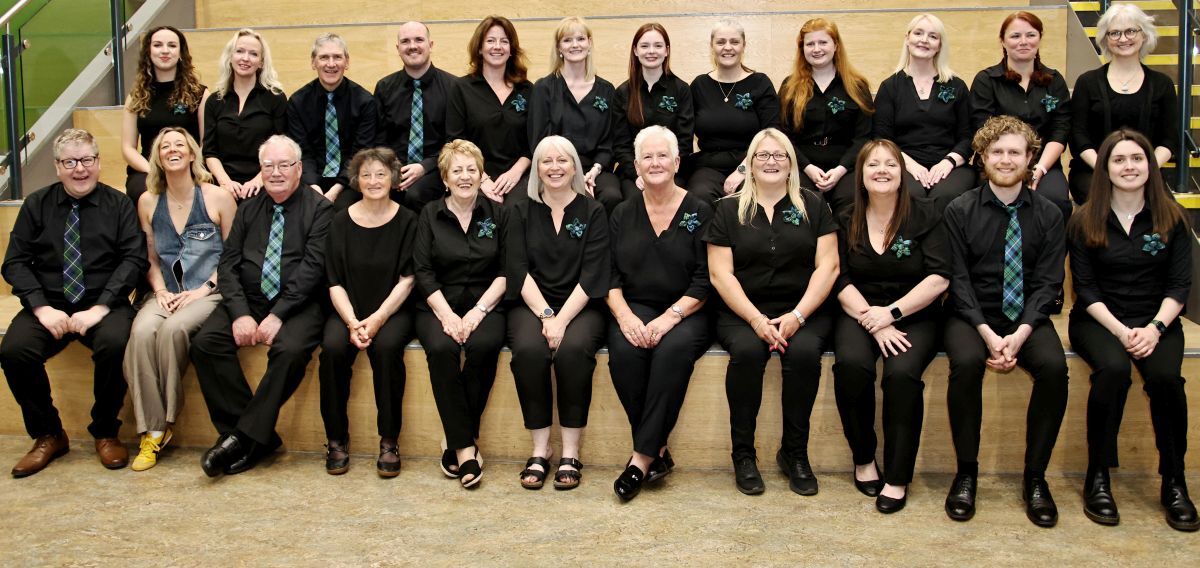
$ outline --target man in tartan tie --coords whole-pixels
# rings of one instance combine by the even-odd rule
[[[964,521],[973,517],[982,413],[982,381],[987,367],[1001,373],[1000,381],[1024,378],[1007,374],[1018,364],[1032,375],[1033,387],[1027,415],[1023,497],[1028,518],[1038,526],[1049,527],[1057,523],[1057,510],[1044,476],[1060,428],[1067,401],[1067,370],[1063,347],[1049,315],[1064,278],[1065,236],[1062,215],[1054,203],[1031,190],[1026,182],[1032,157],[1037,155],[1041,140],[1025,122],[1009,116],[990,118],[975,135],[973,147],[984,163],[986,183],[949,203],[944,218],[951,254],[952,270],[949,311],[945,332],[945,348],[951,364],[947,400],[959,468],[944,506],[951,519]]]

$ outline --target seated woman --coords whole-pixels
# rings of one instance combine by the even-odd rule
[[[617,207],[610,220],[613,264],[612,282],[607,301],[617,325],[609,326],[608,338],[610,374],[632,428],[634,452],[626,469],[614,484],[615,493],[626,501],[637,495],[644,481],[655,481],[669,473],[674,464],[667,449],[668,439],[678,417],[695,362],[711,344],[708,316],[702,309],[708,295],[709,281],[706,249],[701,237],[713,213],[709,205],[673,183],[679,165],[678,140],[668,128],[652,125],[639,133],[634,141],[635,164],[644,188],[638,197]]]
[[[414,284],[412,257],[417,225],[416,215],[389,198],[400,176],[401,163],[392,150],[382,147],[358,151],[348,169],[352,188],[361,193],[362,199],[334,216],[329,229],[325,257],[330,299],[335,310],[326,321],[319,364],[321,411],[327,438],[326,471],[333,476],[345,473],[349,467],[349,438],[347,410],[353,365],[360,351],[366,351],[371,363],[380,439],[376,473],[387,478],[398,476],[401,465],[398,446],[406,371],[403,359],[405,347],[413,337],[413,316],[406,303]]]
[[[772,352],[778,351],[781,357],[783,437],[776,461],[790,479],[790,490],[802,495],[816,495],[818,487],[808,459],[809,420],[819,386],[821,359],[834,317],[824,306],[838,273],[837,228],[828,205],[817,194],[801,188],[794,147],[782,132],[770,127],[754,137],[748,149],[749,172],[742,190],[733,198],[719,201],[704,239],[708,244],[708,258],[711,282],[725,304],[717,313],[716,337],[730,356],[726,377],[736,484],[743,494],[761,494],[765,489],[756,463],[755,428],[762,397],[763,373]]]
[[[1097,152],[1096,163],[1103,166],[1096,170],[1088,200],[1067,227],[1072,279],[1077,299],[1071,312],[1068,330],[1071,345],[1093,369],[1087,412],[1088,467],[1084,485],[1085,514],[1092,520],[1102,525],[1116,525],[1120,518],[1112,492],[1109,469],[1118,466],[1118,433],[1131,380],[1131,366],[1138,368],[1148,395],[1162,478],[1160,499],[1170,527],[1183,531],[1200,530],[1200,521],[1185,484],[1185,460],[1188,412],[1181,367],[1185,341],[1180,316],[1191,285],[1193,236],[1187,222],[1187,214],[1173,199],[1160,176],[1153,143],[1136,131],[1121,128],[1106,137]]]
[[[562,451],[554,483],[556,489],[572,489],[580,485],[582,464],[579,460],[580,440],[588,417],[596,352],[604,341],[607,323],[600,300],[607,295],[610,282],[609,229],[604,207],[588,196],[580,160],[569,140],[559,136],[547,136],[536,147],[532,156],[537,173],[528,186],[528,199],[517,203],[510,211],[506,266],[508,299],[524,301],[508,313],[507,340],[512,352],[511,367],[526,429],[530,430],[534,451],[520,475],[522,487],[539,490],[544,484],[551,454],[550,435],[555,403],[551,378],[551,369],[557,382],[557,398]]]
[[[221,300],[216,283],[217,265],[236,212],[236,203],[230,194],[211,184],[212,178],[202,164],[199,145],[184,127],[166,127],[153,141],[146,182],[147,190],[138,200],[138,217],[147,240],[150,266],[147,276],[154,296],[145,300],[134,319],[124,357],[123,370],[130,387],[130,395],[138,429],[142,433],[139,452],[130,466],[135,471],[143,471],[155,466],[160,451],[170,441],[174,424],[183,403],[183,377],[188,367],[190,338]]]
[[[920,441],[923,412],[923,374],[939,349],[940,297],[948,287],[950,270],[940,212],[929,199],[911,197],[901,181],[903,161],[899,147],[887,140],[873,140],[864,145],[856,162],[856,200],[842,220],[840,273],[837,296],[843,311],[835,323],[834,363],[835,394],[843,430],[854,456],[856,489],[876,499],[876,509],[891,514],[904,508]],[[884,479],[875,463],[877,440],[874,427],[876,362],[883,355]]]
[[[447,444],[442,460],[443,474],[459,479],[464,488],[477,487],[482,477],[482,460],[477,449],[480,421],[495,378],[498,356],[505,338],[505,315],[500,302],[506,290],[504,266],[508,221],[508,209],[481,196],[480,186],[485,165],[479,148],[467,140],[454,140],[444,146],[437,161],[449,195],[426,206],[419,217],[413,259],[418,295],[426,301],[417,304],[416,331],[427,358],[431,384]]]

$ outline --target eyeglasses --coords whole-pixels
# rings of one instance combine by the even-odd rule
[[[776,152],[774,153],[762,151],[753,154],[754,160],[761,162],[766,162],[773,158],[776,162],[783,163],[789,161],[790,157],[786,152]]]
[[[287,173],[300,162],[298,161],[292,161],[290,162],[281,162],[273,164],[265,163],[260,164],[261,171],[268,174],[274,171],[277,171],[281,173]]]
[[[1123,30],[1110,30],[1105,34],[1108,39],[1113,40],[1118,40],[1122,38],[1122,36],[1129,39],[1133,39],[1144,31],[1140,28],[1131,28]]]
[[[71,158],[60,160],[55,160],[67,170],[72,170],[81,164],[86,168],[90,168],[96,164],[99,157],[94,155],[80,158]]]

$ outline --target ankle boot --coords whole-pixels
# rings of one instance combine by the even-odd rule
[[[1167,523],[1174,529],[1187,532],[1191,532],[1200,529],[1200,519],[1197,515],[1197,511],[1189,497],[1183,476],[1164,476],[1161,491],[1161,503],[1165,509]]]
[[[1112,492],[1108,468],[1089,468],[1085,480],[1084,490],[1085,514],[1089,519],[1101,525],[1114,526],[1119,523],[1119,513]]]

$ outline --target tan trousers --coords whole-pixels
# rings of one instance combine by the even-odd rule
[[[134,319],[126,349],[123,367],[125,377],[129,384],[131,399],[139,432],[163,431],[168,424],[174,423],[182,404],[182,379],[190,362],[189,355],[190,336],[201,326],[221,300],[220,294],[211,294],[189,304],[172,314],[161,308],[153,297],[148,298]]]

